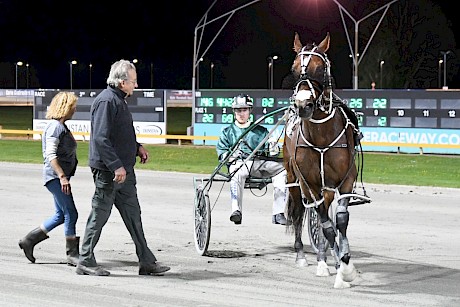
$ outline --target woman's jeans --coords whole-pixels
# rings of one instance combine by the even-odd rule
[[[61,187],[60,180],[57,178],[50,181],[45,184],[46,188],[52,193],[54,199],[55,211],[54,215],[50,217],[42,223],[47,232],[49,232],[56,227],[64,223],[64,232],[66,237],[72,237],[76,235],[76,224],[78,217],[78,212],[76,208],[72,194],[68,195],[62,192]]]

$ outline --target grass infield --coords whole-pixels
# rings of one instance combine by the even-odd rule
[[[460,188],[460,157],[456,156],[380,153],[365,152],[363,156],[364,162],[363,182],[370,183],[440,187]],[[137,163],[136,168],[149,170],[181,172],[204,174],[211,174],[218,163],[215,146],[171,145],[152,145],[144,144],[145,148],[150,152],[150,161],[146,164]],[[42,164],[41,142],[36,140],[11,140],[1,139],[0,144],[0,161]],[[78,151],[79,167],[87,167],[89,142],[78,141]]]

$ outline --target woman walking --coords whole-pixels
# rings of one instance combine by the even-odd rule
[[[19,241],[19,246],[24,252],[26,257],[33,263],[35,263],[35,258],[33,252],[35,245],[49,238],[48,233],[57,226],[64,224],[64,231],[66,239],[66,247],[67,261],[68,265],[77,266],[79,255],[79,237],[76,236],[76,224],[78,217],[78,212],[76,208],[71,190],[70,179],[75,173],[78,162],[76,154],[77,144],[71,132],[65,124],[67,120],[71,119],[76,110],[77,96],[70,92],[60,92],[53,97],[45,118],[51,120],[44,130],[42,138],[42,151],[44,160],[43,173],[44,186],[53,194],[55,210],[54,214],[43,222],[40,226],[29,232],[24,238]]]

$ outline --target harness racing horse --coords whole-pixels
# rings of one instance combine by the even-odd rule
[[[319,218],[319,240],[317,248],[317,276],[331,276],[326,260],[326,250],[329,244],[336,263],[337,274],[333,288],[348,288],[357,275],[357,271],[351,261],[347,232],[349,217],[348,209],[350,198],[359,199],[363,202],[370,202],[369,197],[359,195],[354,192],[358,172],[355,161],[359,137],[358,122],[355,114],[333,92],[329,61],[326,54],[330,41],[329,32],[319,45],[311,44],[303,46],[295,32],[294,49],[297,55],[292,66],[292,72],[297,80],[292,98],[294,102],[289,110],[290,114],[286,123],[284,143],[284,164],[287,171],[287,185],[289,189],[289,197],[286,211],[290,229],[295,235],[296,264],[303,266],[307,265],[301,237],[307,208],[314,208]],[[334,199],[338,204],[335,210],[329,210]]]

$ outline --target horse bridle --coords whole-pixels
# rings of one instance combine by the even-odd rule
[[[296,95],[301,84],[305,82],[307,85],[316,105],[324,112],[330,114],[332,110],[333,93],[332,92],[332,80],[330,70],[330,61],[325,53],[318,51],[318,46],[314,45],[312,49],[310,50],[304,45],[298,53],[296,57],[300,57],[300,65],[301,67],[300,78],[295,87],[294,92],[294,96]],[[323,79],[320,80],[308,74],[308,66],[313,56],[319,57],[324,62],[324,68]],[[329,102],[329,106],[327,110],[323,103],[323,99]],[[324,96],[325,91],[329,97]],[[318,95],[315,93],[321,93]]]

